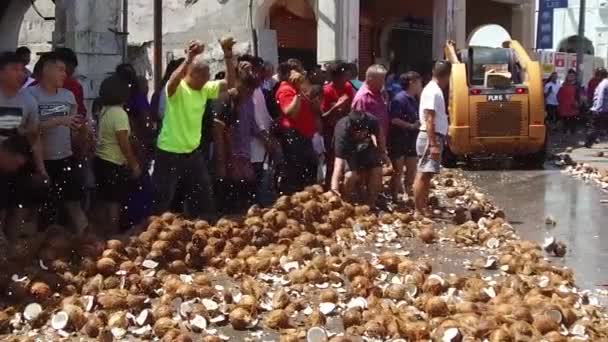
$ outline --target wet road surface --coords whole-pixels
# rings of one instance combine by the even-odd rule
[[[608,282],[608,205],[599,203],[601,199],[608,199],[608,194],[595,185],[590,185],[561,173],[560,170],[548,167],[544,170],[526,170],[492,169],[475,167],[463,173],[477,186],[493,199],[497,205],[505,210],[508,219],[518,231],[522,238],[542,242],[546,236],[554,236],[568,245],[568,252],[563,261],[565,265],[574,269],[578,286],[584,289],[592,289]],[[556,220],[556,226],[546,224],[545,220],[548,215]]]

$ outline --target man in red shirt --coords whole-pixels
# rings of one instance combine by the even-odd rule
[[[300,68],[294,67],[290,72],[288,80],[281,82],[275,96],[280,108],[279,127],[281,142],[285,158],[282,181],[280,185],[281,191],[288,194],[302,189],[307,186],[314,184],[316,180],[317,164],[317,157],[311,140],[316,132],[315,120],[310,101],[305,94],[309,84]]]
[[[349,76],[346,63],[338,62],[329,65],[327,71],[330,76],[331,82],[327,84],[323,87],[323,100],[321,106],[323,112],[322,117],[324,143],[327,149],[327,161],[326,186],[330,185],[333,170],[334,156],[334,149],[333,145],[334,131],[337,122],[349,113],[353,98],[355,94],[352,86],[349,80]]]
[[[57,48],[54,53],[65,63],[66,67],[67,76],[62,87],[72,92],[75,97],[77,104],[78,110],[78,114],[86,116],[87,112],[84,102],[84,96],[83,89],[81,85],[77,80],[72,77],[78,65],[78,60],[76,55],[72,49],[66,48]]]

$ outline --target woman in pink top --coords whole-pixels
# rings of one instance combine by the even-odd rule
[[[574,70],[570,69],[564,82],[557,94],[558,106],[558,114],[562,122],[564,133],[569,133],[574,134],[576,131],[576,123],[579,112],[578,100],[577,99],[577,86],[576,73]]]

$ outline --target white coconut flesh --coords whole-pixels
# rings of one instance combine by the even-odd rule
[[[37,303],[31,303],[25,307],[23,315],[26,320],[30,321],[35,319],[42,313],[43,309],[41,305]]]
[[[499,247],[500,245],[500,241],[496,238],[490,238],[486,243],[486,247],[490,248],[491,249],[495,249]]]
[[[194,327],[195,327],[201,330],[205,330],[207,327],[207,320],[203,317],[199,315],[195,315],[195,316],[191,321],[190,319],[190,324]]]
[[[148,269],[155,269],[157,266],[158,268],[159,263],[153,260],[151,260],[147,259],[142,262],[142,266]]]
[[[327,341],[327,334],[325,330],[319,327],[314,327],[310,329],[309,329],[307,333],[307,342],[323,342]]]
[[[89,295],[88,295],[81,297],[81,302],[83,305],[86,311],[89,312],[93,309],[94,303],[94,297]]]
[[[135,319],[135,322],[140,326],[142,326],[147,323],[150,313],[148,309],[144,309]]]
[[[412,298],[413,298],[417,295],[418,291],[418,289],[416,285],[412,284],[407,284],[406,287],[406,293]]]
[[[219,309],[219,304],[214,301],[206,298],[202,300],[202,303],[208,311],[215,311]]]
[[[62,330],[66,328],[69,322],[69,316],[66,312],[62,311],[60,311],[53,315],[53,316],[51,320],[51,327],[56,330]]]
[[[442,342],[453,342],[457,340],[460,336],[460,333],[458,329],[456,328],[448,328],[444,333],[442,338]]]
[[[327,315],[331,313],[335,310],[336,306],[334,303],[326,302],[322,303],[320,303],[319,308],[320,312],[324,314],[325,315]]]
[[[545,313],[546,315],[554,321],[559,324],[562,322],[563,318],[563,317],[562,313],[558,310],[553,309],[551,310],[547,310]]]
[[[348,307],[349,309],[359,307],[363,309],[366,309],[368,304],[366,299],[362,297],[359,297],[351,299],[347,305],[347,309]]]
[[[123,328],[117,327],[115,327],[111,329],[111,332],[114,337],[119,339],[125,336],[127,332],[127,330]]]

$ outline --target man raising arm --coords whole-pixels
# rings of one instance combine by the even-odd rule
[[[210,81],[210,75],[209,66],[201,55],[204,50],[203,44],[197,41],[191,42],[187,48],[187,55],[185,60],[171,76],[167,84],[166,92],[166,105],[162,128],[157,141],[157,154],[154,171],[153,180],[156,185],[154,212],[161,213],[169,209],[176,191],[181,182],[188,184],[186,193],[188,213],[194,216],[200,216],[204,211],[209,214],[213,213],[212,202],[212,191],[205,158],[201,148],[203,118],[211,113],[206,113],[207,102],[218,98],[221,90],[234,86],[234,82],[236,69],[233,62],[233,53],[232,49],[235,43],[234,39],[228,38],[220,40],[226,62],[226,81]]]

